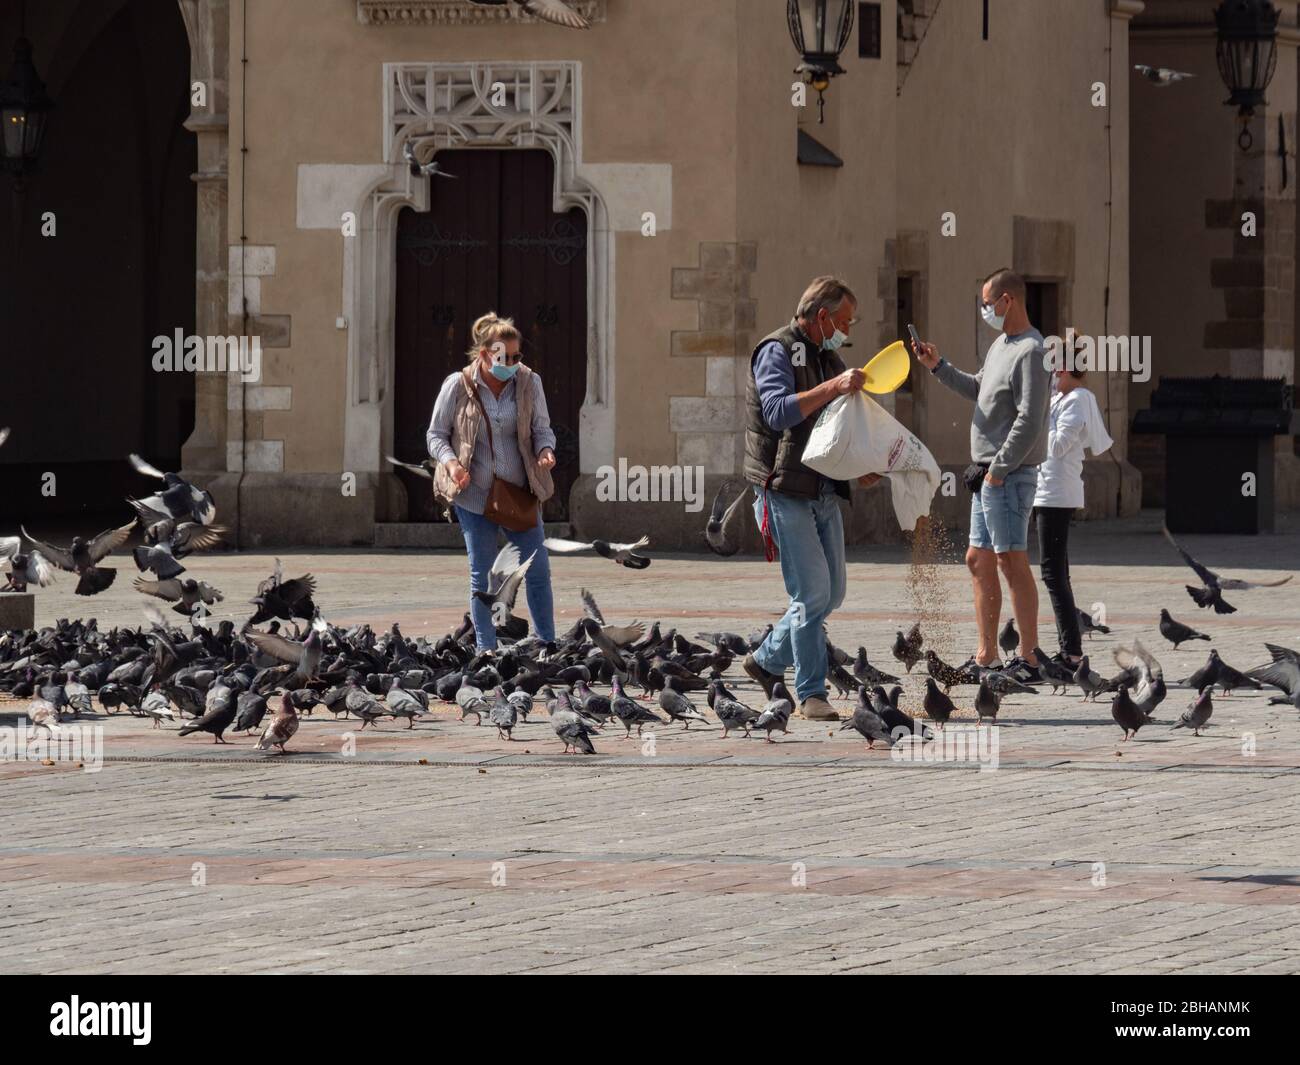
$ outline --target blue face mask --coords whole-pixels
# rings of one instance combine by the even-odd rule
[[[823,338],[821,342],[821,347],[825,350],[833,352],[840,348],[848,339],[848,335],[841,331],[834,323],[832,318],[831,323],[834,328],[834,332],[832,336]]]
[[[493,376],[502,381],[508,381],[514,377],[519,367],[518,364],[512,365],[494,364],[491,368],[491,372]]]

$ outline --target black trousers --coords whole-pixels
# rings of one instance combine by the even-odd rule
[[[1066,655],[1082,655],[1080,623],[1070,581],[1068,554],[1068,539],[1074,508],[1035,507],[1042,580],[1049,593],[1055,617],[1060,648]]]

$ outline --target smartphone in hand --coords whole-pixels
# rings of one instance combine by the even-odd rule
[[[912,343],[914,353],[919,353],[920,349],[921,339],[913,323],[908,323],[907,327]]]

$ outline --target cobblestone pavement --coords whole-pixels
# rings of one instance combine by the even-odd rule
[[[1124,745],[1106,706],[1049,694],[1009,698],[980,758],[923,761],[915,746],[871,751],[832,725],[798,721],[775,743],[671,725],[630,741],[613,729],[596,738],[597,757],[564,756],[542,711],[508,743],[442,709],[408,729],[390,721],[359,732],[349,719],[306,718],[287,755],[260,755],[243,735],[224,746],[120,715],[84,721],[103,728],[102,765],[0,761],[6,830],[0,840],[0,970],[11,972],[646,972],[1297,972],[1300,961],[1300,717],[1256,692],[1216,698],[1213,723],[1200,738],[1168,728],[1191,694],[1174,688],[1152,726]],[[1239,613],[1221,618],[1195,609],[1151,517],[1075,530],[1074,579],[1081,604],[1103,603],[1112,633],[1088,643],[1100,671],[1114,672],[1110,649],[1139,635],[1177,680],[1203,663],[1209,643],[1172,650],[1154,631],[1159,606],[1211,633],[1223,658],[1242,669],[1265,661],[1264,641],[1300,647],[1300,589],[1238,592]],[[690,635],[721,627],[747,633],[775,616],[782,599],[778,570],[754,559],[658,558],[646,573],[630,574],[601,559],[554,561],[561,627],[578,617],[577,588],[591,588],[610,621],[657,619]],[[325,613],[338,624],[400,622],[407,635],[444,633],[463,614],[464,558],[451,554],[358,552],[282,554],[287,573],[315,572]],[[833,639],[887,669],[893,631],[914,618],[905,548],[853,552],[849,599],[830,625]],[[1191,550],[1220,571],[1273,575],[1300,560],[1300,535],[1186,539]],[[81,601],[64,581],[38,599],[38,623],[95,613],[102,627],[140,619],[125,571],[108,594]],[[239,618],[254,581],[270,571],[272,555],[247,553],[196,559],[191,571],[227,591],[224,615]],[[946,658],[963,659],[973,646],[964,569],[950,564],[939,576],[948,616],[927,621]],[[919,706],[920,679],[905,678],[904,708]],[[24,703],[0,703],[0,725],[12,725]],[[972,714],[949,731],[971,737]]]

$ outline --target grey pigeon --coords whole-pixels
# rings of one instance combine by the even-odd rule
[[[565,744],[564,753],[573,753],[596,754],[595,748],[591,741],[591,732],[579,715],[573,710],[567,693],[561,693],[556,697],[554,710],[550,713],[553,729],[556,734]]]
[[[975,708],[978,715],[978,724],[983,723],[984,719],[995,719],[999,710],[1001,698],[999,694],[991,689],[986,682],[985,678],[981,678],[975,700]]]
[[[853,663],[852,672],[854,677],[863,684],[870,685],[893,683],[899,679],[871,665],[868,660],[865,647],[859,646],[856,658]]]
[[[588,19],[576,11],[564,0],[471,0],[481,6],[503,6],[511,2],[522,8],[529,14],[541,20],[563,27],[577,29],[590,29],[590,23]]]
[[[942,729],[953,713],[955,706],[948,695],[940,691],[934,677],[926,677],[926,691],[923,701],[923,707],[928,717],[935,722],[937,728]]]
[[[402,676],[394,676],[385,698],[385,702],[391,715],[395,718],[404,717],[408,720],[408,729],[413,729],[415,719],[428,710],[428,694],[421,690],[409,691],[404,687],[404,682]]]
[[[1061,662],[1050,658],[1040,648],[1034,647],[1034,654],[1038,664],[1039,674],[1051,687],[1053,696],[1067,690],[1069,685],[1073,682],[1073,670]]]
[[[668,714],[670,719],[684,723],[684,731],[689,729],[691,721],[707,721],[706,717],[682,693],[675,689],[676,677],[666,677],[664,689],[659,693],[659,706]]]
[[[777,680],[772,687],[772,697],[764,706],[753,726],[754,728],[767,731],[766,742],[774,742],[770,736],[773,731],[779,730],[784,734],[788,734],[788,723],[795,704],[783,681]]]
[[[1205,727],[1212,715],[1213,709],[1212,699],[1210,689],[1203,690],[1196,700],[1180,717],[1179,721],[1172,727],[1171,731],[1181,728],[1192,728],[1195,735],[1199,736],[1200,728]]]
[[[723,728],[722,738],[726,739],[731,729],[742,729],[749,739],[751,726],[759,719],[759,712],[733,698],[719,695],[714,701],[713,710]]]
[[[256,692],[240,692],[237,698],[237,713],[232,727],[232,731],[247,733],[260,725],[267,712],[268,706],[266,697]]]
[[[626,734],[625,739],[630,737],[632,725],[636,725],[638,737],[644,724],[664,724],[665,722],[650,710],[625,695],[620,680],[615,676],[612,681],[613,695],[610,701],[613,714],[625,726]]]
[[[1160,612],[1159,630],[1162,636],[1171,642],[1176,650],[1182,642],[1197,639],[1209,641],[1209,636],[1173,619],[1167,609],[1162,608]]]
[[[455,701],[460,709],[458,719],[463,721],[466,715],[471,713],[475,715],[477,724],[481,724],[483,712],[487,709],[487,704],[481,689],[468,684],[463,684],[455,693]]]
[[[1144,64],[1136,64],[1134,68],[1143,78],[1162,88],[1174,84],[1183,80],[1195,77],[1195,75],[1187,72],[1183,72],[1164,67],[1154,67]]]
[[[918,728],[917,721],[897,706],[902,693],[902,687],[895,686],[887,693],[879,686],[873,689],[874,700],[873,707],[888,727],[892,736],[897,740],[901,737],[904,730],[913,736],[918,736],[924,741],[933,740],[933,733],[923,725]]]
[[[1019,694],[1034,694],[1034,688],[1017,680],[1008,673],[997,670],[988,670],[980,674],[981,682],[992,691],[1000,695]]]
[[[506,698],[502,689],[499,685],[494,689],[489,711],[489,723],[498,728],[498,737],[508,740],[512,739],[512,731],[516,724],[517,716],[516,706]]]
[[[1014,617],[1010,617],[998,637],[999,646],[1005,653],[1010,654],[1014,653],[1020,642],[1020,637],[1015,626]]]
[[[1098,694],[1107,690],[1109,686],[1107,681],[1090,668],[1089,656],[1084,655],[1073,675],[1074,682],[1084,692],[1083,701],[1095,701]]]
[[[1113,698],[1111,707],[1113,720],[1125,731],[1124,740],[1125,742],[1136,735],[1138,730],[1147,722],[1147,718],[1136,705],[1130,696],[1127,688],[1121,688]]]
[[[866,740],[867,749],[874,749],[874,743],[878,741],[892,747],[893,741],[889,727],[870,705],[867,690],[864,688],[859,690],[859,700],[852,716],[841,725],[839,731],[850,729],[857,731]]]

